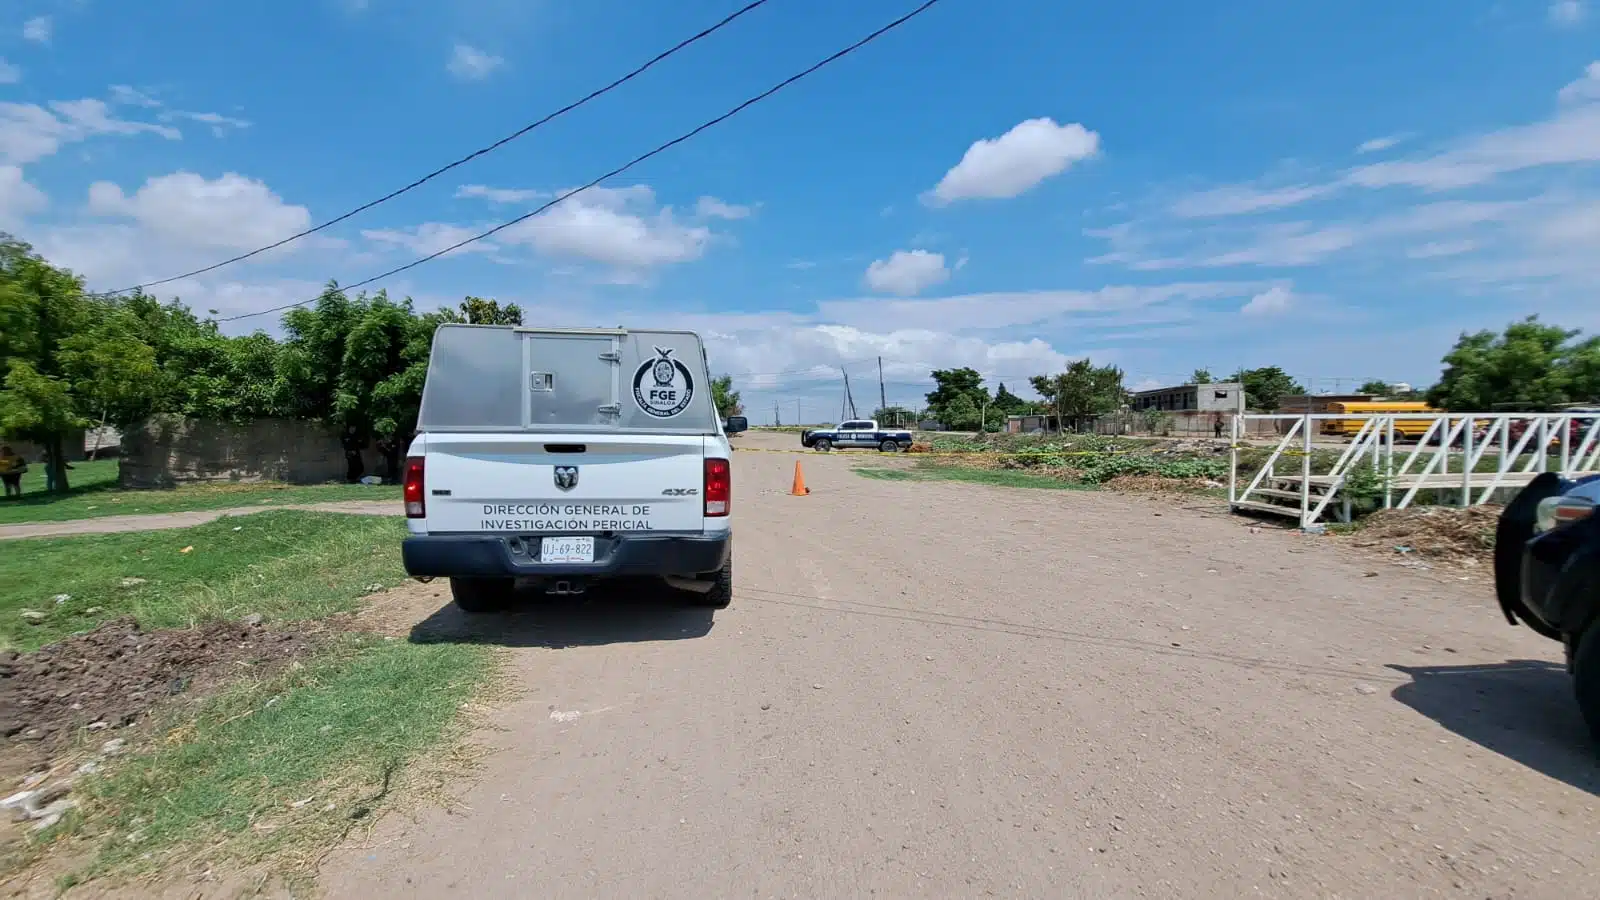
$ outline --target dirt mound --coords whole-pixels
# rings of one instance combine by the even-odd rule
[[[52,744],[81,726],[97,730],[128,726],[159,701],[216,681],[242,666],[278,665],[304,653],[312,644],[311,637],[296,631],[275,631],[244,623],[213,623],[191,630],[142,631],[131,619],[121,619],[26,654],[0,653],[0,751],[8,744]]]
[[[1471,560],[1486,562],[1492,556],[1496,525],[1502,507],[1486,505],[1466,508],[1444,507],[1418,507],[1376,511],[1366,518],[1361,527],[1351,538],[1352,544],[1389,552],[1440,560]]]

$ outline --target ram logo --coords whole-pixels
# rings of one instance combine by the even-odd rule
[[[662,493],[663,496],[694,496],[699,493],[699,489],[695,488],[667,488]]]
[[[557,488],[564,491],[570,491],[577,486],[579,478],[579,470],[577,466],[555,466],[554,471],[554,483]]]

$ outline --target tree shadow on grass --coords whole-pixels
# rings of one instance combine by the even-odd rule
[[[1537,660],[1510,660],[1499,664],[1451,666],[1388,666],[1414,679],[1392,691],[1393,698],[1428,717],[1458,735],[1521,764],[1590,793],[1600,795],[1600,756],[1576,705],[1570,676],[1560,664]]]

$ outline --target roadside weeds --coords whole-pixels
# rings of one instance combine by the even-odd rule
[[[446,784],[471,768],[475,751],[463,741],[496,674],[501,650],[459,642],[415,643],[357,631],[362,597],[405,580],[397,559],[401,523],[367,516],[278,511],[171,531],[15,541],[0,570],[0,642],[30,650],[74,633],[104,634],[104,652],[41,667],[37,652],[0,665],[0,692],[27,699],[33,718],[40,704],[57,704],[65,728],[0,738],[0,778],[32,771],[16,785],[0,785],[0,795],[28,789],[68,801],[60,814],[13,829],[22,839],[0,847],[0,876],[36,887],[139,881],[271,879],[288,886],[308,886],[323,855],[386,809],[425,798],[444,800]],[[60,698],[18,692],[18,676],[56,678],[70,695],[80,677],[103,680],[141,658],[138,685]],[[68,595],[37,622],[20,616],[21,602],[65,584]],[[93,722],[128,692],[152,701]],[[18,768],[17,751],[42,756]]]
[[[253,614],[275,622],[313,619],[356,609],[360,597],[404,580],[398,549],[405,527],[398,521],[380,517],[294,511],[274,511],[221,519],[204,525],[160,531],[23,539],[7,542],[0,556],[0,649],[29,650],[126,615],[147,628],[181,628],[205,621],[234,619]]]
[[[67,521],[113,516],[168,513],[253,506],[271,507],[278,505],[349,501],[400,501],[400,488],[395,485],[370,485],[335,483],[315,485],[293,485],[264,481],[216,482],[183,485],[172,489],[124,490],[117,486],[118,460],[76,462],[70,476],[71,489],[65,495],[46,494],[43,490],[42,466],[34,466],[24,477],[24,496],[19,500],[0,500],[0,525]]]

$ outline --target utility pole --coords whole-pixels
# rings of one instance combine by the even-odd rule
[[[887,410],[888,406],[886,401],[886,397],[881,356],[877,357],[880,386],[880,410]]]
[[[775,398],[774,405],[774,426],[781,426],[781,419],[779,411],[779,402]]]
[[[841,368],[844,379],[845,393],[845,397],[848,408],[850,418],[856,418],[858,415],[850,388],[847,371]]]

